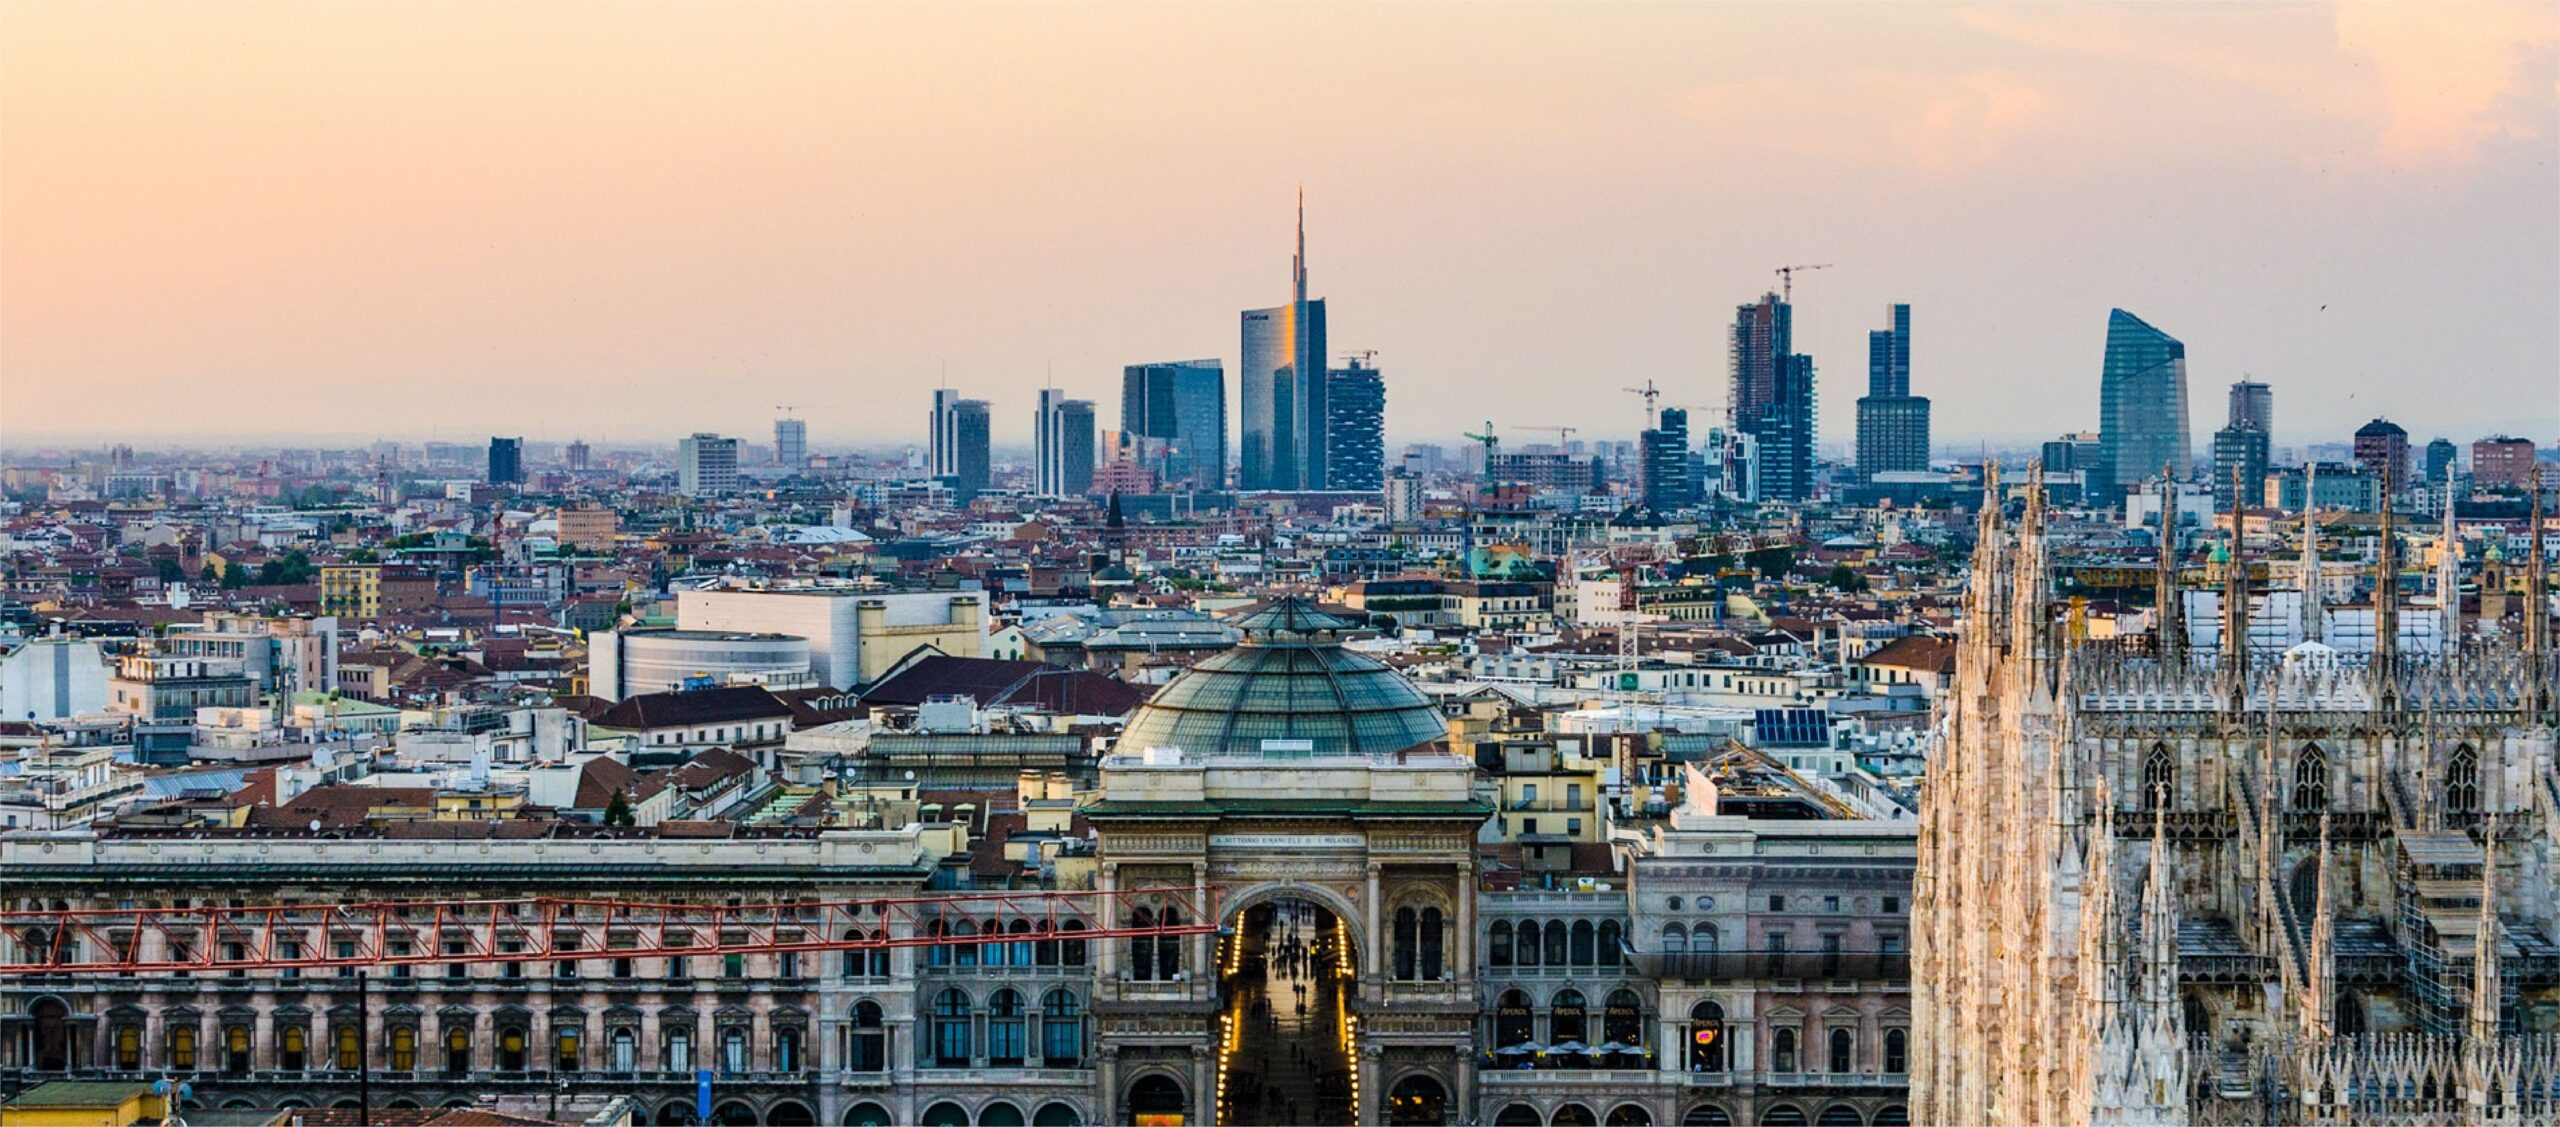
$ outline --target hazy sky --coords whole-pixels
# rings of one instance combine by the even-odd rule
[[[814,445],[920,437],[937,378],[996,402],[998,443],[1028,443],[1034,390],[1048,379],[1096,400],[1113,427],[1121,365],[1238,352],[1237,310],[1287,299],[1292,195],[1306,185],[1314,293],[1330,300],[1333,347],[1378,349],[1396,440],[1448,439],[1473,425],[1575,424],[1590,438],[1631,433],[1641,408],[1618,388],[1652,378],[1701,416],[1722,412],[1728,321],[1786,263],[1836,263],[1797,280],[1798,342],[1820,364],[1824,443],[1846,444],[1865,379],[1864,334],[1896,299],[1914,304],[1914,392],[1934,397],[1941,454],[1960,441],[2095,427],[2105,315],[2120,304],[2187,342],[2197,440],[2222,424],[2224,386],[2245,374],[2274,384],[2279,444],[2338,439],[2378,412],[2425,438],[2511,428],[2549,443],[2560,430],[2560,5],[2418,6],[1444,5],[115,4],[0,3],[0,437],[288,435],[659,440],[706,428],[768,441],[775,404],[803,404]]]

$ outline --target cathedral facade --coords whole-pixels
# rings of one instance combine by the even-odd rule
[[[1972,570],[1965,636],[1924,794],[1914,898],[1912,1115],[1930,1123],[2547,1123],[2560,1121],[2560,914],[2553,871],[2560,821],[2553,727],[2560,680],[2542,617],[2528,611],[2521,633],[2403,649],[2394,543],[2385,524],[2368,644],[2355,651],[2318,642],[2318,610],[2278,648],[2245,624],[2280,593],[2251,592],[2241,560],[2222,567],[2220,646],[2197,653],[2174,617],[2150,638],[2073,645],[2052,598],[2041,509],[2035,492],[2014,525],[1988,505]],[[2192,606],[2163,568],[2162,605]]]

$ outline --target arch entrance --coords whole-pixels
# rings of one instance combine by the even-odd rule
[[[1356,1119],[1351,1076],[1354,1055],[1353,1026],[1346,1021],[1359,962],[1346,919],[1313,897],[1277,892],[1227,910],[1219,944],[1220,1033],[1219,1122],[1242,1125],[1352,1122]]]

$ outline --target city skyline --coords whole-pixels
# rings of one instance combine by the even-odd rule
[[[1304,181],[1324,252],[1324,293],[1358,312],[1332,344],[1379,350],[1395,373],[1388,440],[1448,440],[1467,425],[1432,405],[1494,393],[1499,424],[1553,421],[1632,439],[1642,407],[1578,387],[1619,373],[1663,384],[1666,404],[1723,415],[1723,310],[1769,288],[1779,264],[1837,263],[1797,279],[1798,343],[1831,382],[1817,431],[1834,452],[1854,433],[1855,372],[1876,308],[1908,301],[1931,325],[1919,370],[1942,448],[2092,429],[2106,308],[2134,309],[2189,343],[2194,387],[2260,378],[2287,398],[2277,444],[2338,440],[2378,412],[2421,434],[2549,433],[2560,283],[2548,266],[2559,96],[2531,79],[2560,51],[2560,16],[2511,4],[2429,21],[2421,8],[1879,8],[1814,38],[1784,9],[1497,9],[1455,20],[1385,9],[1316,14],[1097,8],[982,27],[948,13],[891,9],[637,10],[14,7],[5,14],[0,282],[0,440],[402,437],[648,440],[771,432],[772,403],[802,403],[814,447],[915,441],[877,401],[921,403],[942,378],[1000,405],[1029,403],[1046,380],[1092,400],[1145,356],[1234,356],[1233,310],[1271,299],[1289,195]],[[1283,39],[1349,40],[1353,51],[1301,53],[1335,79],[1434,42],[1492,65],[1431,63],[1285,105],[1255,75],[1278,60],[1218,46],[1248,17]],[[1189,52],[1178,74],[1131,66],[992,86],[924,72],[948,50],[1041,68],[1036,45],[1063,34],[1100,52]],[[390,418],[348,385],[438,389]],[[865,147],[897,157],[944,154],[893,176],[837,153]],[[1238,116],[1269,125],[1245,160],[1223,160]],[[1733,177],[1731,158],[1781,159],[1801,177]],[[77,408],[91,386],[130,388],[112,418]],[[374,75],[334,65],[397,45],[403,64]],[[1024,144],[1023,121],[1085,145]],[[1012,405],[995,440],[1028,444]],[[554,69],[550,52],[572,35],[585,49]],[[158,81],[105,85],[143,65]]]

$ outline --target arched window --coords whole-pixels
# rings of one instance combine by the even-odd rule
[[[1420,954],[1420,976],[1427,980],[1439,980],[1444,974],[1444,915],[1437,906],[1424,908],[1421,913]]]
[[[1561,967],[1568,964],[1568,929],[1566,924],[1559,920],[1546,921],[1544,932],[1544,960],[1547,966]]]
[[[1621,988],[1611,992],[1605,1001],[1601,1035],[1604,1042],[1613,1042],[1631,1049],[1641,1046],[1645,1040],[1642,1004],[1638,995],[1632,990]]]
[[[1829,1071],[1836,1074],[1852,1072],[1854,1052],[1854,1035],[1847,1028],[1834,1028],[1829,1034]]]
[[[1172,981],[1180,977],[1182,966],[1182,947],[1187,937],[1167,934],[1156,938],[1157,950],[1156,967],[1161,980]],[[1167,907],[1159,915],[1159,922],[1166,928],[1180,927],[1183,923],[1182,913],[1176,908]]]
[[[1518,940],[1516,946],[1516,964],[1524,968],[1532,968],[1540,966],[1541,930],[1536,920],[1521,921],[1518,927]]]
[[[1721,1072],[1726,1070],[1726,1033],[1723,1010],[1717,1002],[1703,1001],[1694,1006],[1690,1014],[1688,1045],[1689,1064],[1691,1072]]]
[[[1585,1042],[1588,1031],[1587,1005],[1584,995],[1574,989],[1566,989],[1556,995],[1551,1002],[1549,1045],[1552,1047]]]
[[[1042,1054],[1044,1066],[1053,1068],[1077,1067],[1082,1063],[1084,1040],[1084,1023],[1079,1002],[1073,993],[1065,989],[1052,989],[1044,998],[1042,1009]]]
[[[972,1007],[968,996],[957,989],[946,989],[937,996],[933,1006],[932,1029],[935,1065],[939,1067],[966,1067],[972,1062],[970,1021]]]
[[[928,966],[947,966],[951,964],[953,956],[953,949],[951,945],[937,942],[927,947],[927,956]],[[939,939],[950,934],[949,925],[943,920],[936,918],[928,921],[925,931],[928,937]]]
[[[252,1032],[247,1025],[230,1025],[224,1031],[224,1071],[234,1075],[245,1075],[251,1067]],[[413,1030],[413,1053],[414,1057],[414,1034]]]
[[[720,1031],[721,1057],[721,1071],[726,1074],[742,1074],[749,1071],[747,1031],[742,1027],[732,1026]]]
[[[1023,919],[1015,919],[1008,924],[1006,930],[1008,934],[1025,937],[1009,943],[1011,966],[1033,966],[1034,950],[1033,943],[1028,939],[1033,930],[1030,921]]]
[[[1512,966],[1513,932],[1511,924],[1507,921],[1497,921],[1491,926],[1488,956],[1489,966],[1503,968]]]
[[[2329,765],[2324,752],[2315,744],[2306,746],[2297,756],[2294,766],[2294,782],[2290,808],[2299,811],[2318,811],[2328,808]]]
[[[333,1057],[333,1066],[337,1071],[353,1072],[362,1069],[363,1046],[359,1032],[353,1024],[336,1025],[333,1035],[334,1050]]]
[[[1524,1043],[1533,1040],[1532,1018],[1529,1000],[1525,994],[1516,989],[1504,992],[1498,1001],[1495,1013],[1494,1043],[1498,1049]]]
[[[142,1068],[142,1031],[140,1026],[128,1024],[115,1027],[115,1060],[117,1069],[130,1071]]]
[[[1683,925],[1676,923],[1665,924],[1662,933],[1661,949],[1665,954],[1685,953],[1688,948],[1689,933]]]
[[[471,1065],[471,1047],[470,1030],[465,1025],[448,1025],[444,1033],[445,1051],[444,1071],[447,1076],[458,1077],[468,1075]]]
[[[418,1030],[413,1026],[401,1025],[392,1028],[389,1035],[390,1071],[402,1073],[413,1071],[416,1067],[418,1044]]]
[[[980,965],[981,947],[974,942],[965,941],[967,937],[973,937],[979,932],[973,920],[961,919],[953,922],[950,929],[951,936],[965,940],[952,945],[952,964],[961,967],[974,967]],[[1001,947],[995,949],[1001,958]]]
[[[1417,976],[1418,917],[1414,908],[1408,906],[1396,909],[1393,919],[1391,972],[1393,979],[1410,980]]]
[[[987,1054],[989,1065],[999,1067],[1020,1067],[1027,1055],[1024,1004],[1019,993],[1011,989],[997,991],[990,1000],[987,1025]]]
[[[582,1029],[577,1024],[556,1029],[555,1036],[555,1067],[558,1072],[568,1074],[578,1072],[582,1065]]]
[[[2478,759],[2472,748],[2466,744],[2457,748],[2449,762],[2445,780],[2445,809],[2450,813],[2467,814],[2478,813],[2481,809],[2481,801]]]
[[[1789,1073],[1800,1071],[1797,1030],[1790,1027],[1779,1027],[1772,1031],[1771,1043],[1772,1047],[1771,1068],[1774,1072]]]
[[[785,1073],[798,1072],[803,1066],[801,1049],[803,1033],[798,1028],[778,1028],[774,1033],[773,1067],[776,1071]]]
[[[1886,1031],[1884,1043],[1885,1047],[1884,1070],[1889,1074],[1903,1074],[1908,1072],[1908,1037],[1906,1029],[1895,1028]]]
[[[1605,968],[1621,966],[1623,955],[1623,931],[1620,923],[1615,920],[1604,920],[1599,924],[1597,936],[1599,965]]]
[[[1037,933],[1043,937],[1034,943],[1034,964],[1040,966],[1059,966],[1059,944],[1049,923],[1044,921],[1037,926]]]
[[[856,1004],[853,1011],[851,1050],[847,1057],[850,1071],[874,1073],[884,1071],[887,1057],[884,1012],[877,1002],[866,1000]]]
[[[1079,938],[1063,938],[1060,942],[1062,965],[1071,966],[1085,966],[1087,959],[1087,941]],[[1083,932],[1089,929],[1082,920],[1068,920],[1059,925],[1062,934]]]
[[[612,1030],[609,1036],[609,1070],[617,1074],[628,1074],[637,1070],[637,1036],[635,1031],[627,1026]]]
[[[282,1029],[279,1039],[279,1069],[291,1072],[298,1072],[307,1068],[308,1052],[307,1032],[299,1024]]]
[[[1570,961],[1573,966],[1589,967],[1596,961],[1593,924],[1588,920],[1578,920],[1572,926],[1570,934]]]
[[[693,1031],[689,1024],[668,1029],[664,1036],[664,1070],[691,1073],[695,1070]],[[689,1015],[685,1020],[690,1023]]]
[[[1129,939],[1130,977],[1133,981],[1155,981],[1155,944],[1152,936],[1140,935]],[[1138,929],[1149,929],[1155,925],[1154,913],[1144,906],[1133,909],[1130,919],[1131,927]]]
[[[2176,766],[2169,748],[2164,744],[2156,744],[2145,759],[2142,776],[2142,789],[2138,797],[2140,808],[2147,809],[2172,804],[2175,796]]]
[[[171,1028],[168,1035],[169,1065],[173,1071],[188,1072],[196,1069],[197,1031],[192,1025]]]

